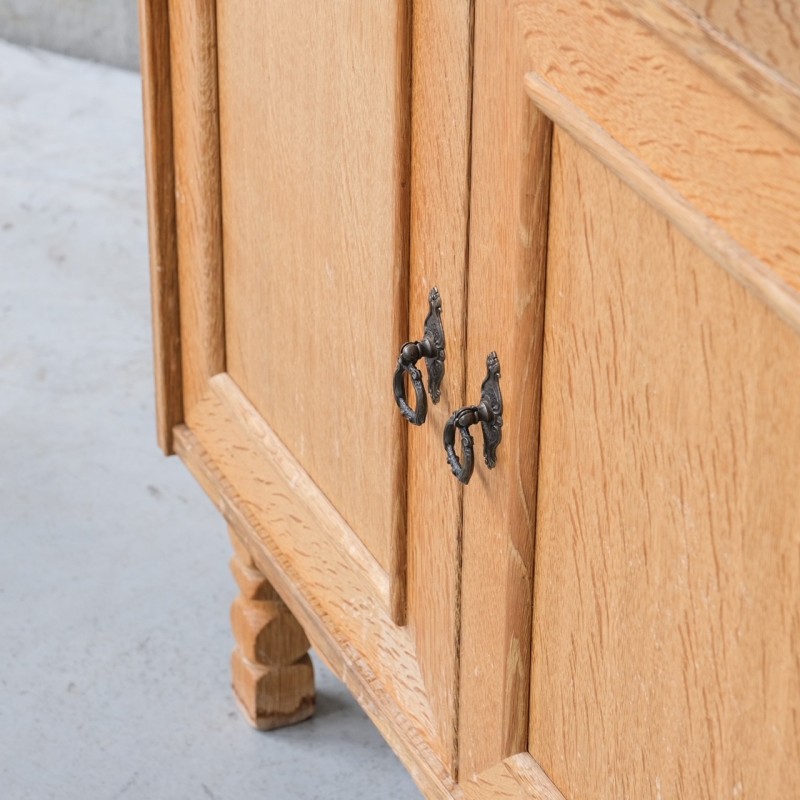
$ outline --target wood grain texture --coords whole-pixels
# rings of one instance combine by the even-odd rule
[[[479,463],[464,496],[459,742],[460,781],[468,781],[505,758],[526,749],[535,491],[544,292],[551,123],[526,97],[521,80],[528,66],[513,14],[507,5],[485,0],[476,3],[473,102],[472,192],[471,197],[466,398],[469,404],[478,402],[489,351],[496,351],[500,360],[504,413],[503,439],[494,471]]]
[[[789,287],[767,266],[742,247],[730,233],[701,213],[683,196],[624,148],[581,110],[538,75],[529,72],[525,79],[525,87],[533,102],[551,119],[610,169],[653,207],[669,218],[674,225],[696,245],[760,299],[775,310],[777,314],[800,333],[800,293]]]
[[[203,439],[211,434],[211,429],[216,419],[227,428],[232,437],[227,448],[227,456],[237,468],[237,473],[246,476],[249,468],[261,493],[268,492],[267,499],[277,508],[288,527],[293,523],[302,524],[315,531],[325,553],[332,549],[339,552],[338,564],[346,564],[352,586],[359,585],[361,595],[389,610],[389,577],[344,519],[311,479],[301,464],[295,459],[230,377],[226,373],[216,376],[209,383],[209,393],[190,415],[189,422],[194,432]],[[258,463],[259,458],[262,464],[260,475]],[[240,447],[237,454],[234,443]],[[244,483],[239,490],[244,491]]]
[[[223,304],[222,295],[222,245],[220,221],[219,147],[217,89],[215,0],[200,0],[191,4],[169,0],[169,9],[178,266],[180,294],[180,320],[184,411],[185,415],[205,391],[208,379],[225,368]]]
[[[281,505],[292,492],[275,481],[272,511],[255,502],[248,481],[243,485],[250,498],[239,493],[226,475],[253,468],[251,464],[232,465],[230,455],[217,463],[195,434],[183,424],[174,430],[175,450],[240,538],[241,548],[247,552],[292,612],[327,665],[344,682],[407,767],[427,798],[442,799],[462,796],[441,761],[441,755],[430,746],[427,735],[431,728],[421,724],[420,713],[424,716],[424,691],[413,667],[413,656],[409,656],[408,630],[392,626],[382,606],[364,596],[357,574],[338,549],[317,545],[313,532],[292,518],[283,519]],[[219,401],[210,398],[202,404],[211,415],[208,420],[215,430],[220,423],[219,441],[225,441],[230,420]],[[263,460],[258,459],[256,469],[263,488],[274,476],[264,476]],[[249,449],[235,434],[228,439],[241,454]],[[364,657],[371,648],[385,653],[382,658]],[[208,439],[215,450],[220,444]]]
[[[172,118],[172,97],[170,71],[169,19],[166,0],[139,0],[140,47],[142,80],[149,252],[157,430],[159,447],[168,455],[172,453],[172,428],[183,421],[175,202]]]
[[[460,785],[467,800],[564,800],[563,796],[544,773],[541,768],[528,753],[519,753],[490,768],[473,779]]]
[[[413,633],[419,665],[442,741],[450,746],[444,762],[455,772],[457,701],[458,584],[460,560],[461,490],[444,461],[441,435],[449,414],[464,403],[464,360],[466,317],[466,267],[469,202],[469,173],[472,67],[472,0],[417,0],[413,7],[413,56],[410,293],[408,339],[420,339],[428,310],[427,293],[435,285],[441,293],[447,350],[446,371],[439,404],[429,402],[427,422],[420,428],[407,426],[408,456],[407,524],[408,538],[408,619]]]
[[[192,432],[229,487],[236,487],[237,509],[245,509],[249,524],[257,528],[269,551],[308,599],[316,604],[318,614],[348,654],[349,666],[365,671],[402,710],[422,738],[441,760],[449,746],[441,741],[419,667],[414,640],[409,629],[393,625],[379,582],[387,576],[342,518],[229,377],[221,374],[210,381],[210,393],[197,405],[189,422]],[[241,527],[238,519],[227,505],[221,509],[233,526]],[[214,485],[207,482],[202,485],[212,494]]]
[[[396,638],[382,611],[361,596],[356,573],[335,549],[307,547],[306,532],[294,518],[287,520],[288,534],[279,519],[280,511],[264,526],[264,510],[238,493],[191,430],[183,424],[174,430],[176,452],[230,524],[231,539],[236,555],[233,562],[236,579],[243,592],[265,587],[252,579],[252,570],[244,577],[237,573],[236,565],[253,566],[265,576],[302,626],[315,649],[329,667],[346,685],[409,771],[426,798],[433,800],[462,800],[465,796],[442,761],[442,756],[431,748],[415,714],[409,716],[393,690],[387,691],[387,680],[394,669],[400,670],[396,680],[402,683],[405,675],[408,629],[396,629]],[[363,642],[371,640],[372,646],[384,649],[388,660],[385,666],[358,655]],[[276,482],[276,502],[286,501],[290,493]],[[319,578],[305,582],[309,567]],[[232,441],[240,454],[245,448],[233,437]],[[424,693],[412,691],[409,696],[418,700]],[[370,621],[384,633],[375,634]],[[352,629],[360,630],[360,634],[352,636]],[[224,426],[219,436],[225,438]]]
[[[800,290],[800,250],[796,233],[800,227],[800,143],[688,59],[682,57],[665,40],[609,0],[583,0],[579,3],[564,3],[560,0],[514,0],[529,59],[527,70],[542,77],[704,215],[724,229],[745,249],[775,272],[776,277],[796,291]]]
[[[404,613],[405,561],[405,425],[392,402],[391,374],[407,329],[410,67],[409,14],[406,0],[378,3],[350,0],[336,4],[291,0],[263,3],[235,0],[218,5],[226,342],[229,373],[390,575],[395,618]]]
[[[270,620],[261,574],[273,584],[317,648],[352,690],[430,797],[560,798],[547,773],[570,796],[783,796],[797,792],[798,605],[790,587],[800,585],[796,448],[797,338],[772,312],[797,325],[800,281],[800,148],[787,116],[774,125],[762,117],[772,99],[740,73],[719,84],[722,49],[700,58],[634,10],[635,0],[478,0],[475,16],[474,137],[469,143],[470,3],[378,3],[201,3],[190,8],[170,1],[177,241],[186,422],[174,430],[176,449],[234,527],[240,545],[233,569],[245,598],[233,613],[241,641],[233,678],[257,719],[276,692],[265,676]],[[427,289],[442,290],[449,353],[444,398],[422,430],[406,428],[387,389],[400,341],[421,331]],[[477,397],[489,350],[500,354],[506,423],[496,471],[479,466],[464,496],[445,466],[438,435],[448,411]],[[558,132],[559,172],[555,285],[548,286],[549,384],[544,394],[548,444],[538,521],[536,507],[551,125],[552,116],[587,149]],[[372,433],[347,450],[340,435],[359,426],[344,389],[371,381],[385,363],[386,395],[363,413]],[[216,21],[220,30],[221,114],[217,107]],[[229,342],[223,346],[223,238]],[[552,339],[564,319],[574,336]]]
[[[800,416],[795,405],[800,388],[800,338],[565,133],[554,137],[537,527],[530,752],[567,797],[779,798],[800,795],[800,463]]]
[[[236,553],[231,563],[231,569],[240,591],[231,608],[231,622],[236,643],[232,656],[232,685],[238,702],[249,722],[259,730],[271,730],[304,721],[313,715],[315,707],[314,674],[312,663],[308,654],[309,642],[300,625],[247,553],[243,555],[237,534],[231,533]]]
[[[800,20],[795,2],[784,3],[780,0],[726,3],[714,2],[710,18],[695,10],[682,0],[617,0],[618,4],[734,91],[749,101],[791,135],[800,136],[800,83],[797,78],[800,49]],[[762,60],[763,50],[747,40],[736,41],[712,23],[711,18],[718,20],[727,14],[722,9],[737,11],[747,5],[748,27],[753,19],[760,18],[761,44],[766,41],[764,34],[769,27],[782,28],[796,40],[788,49],[781,47],[778,59]],[[789,13],[785,18],[770,13],[770,4],[776,9],[783,4]],[[691,6],[708,8],[711,4],[706,0],[693,0]],[[795,53],[787,58],[792,47]]]
[[[796,85],[800,85],[800,4],[795,0],[683,0],[687,6],[756,57],[782,74]]]
[[[331,501],[330,492],[322,492],[316,482],[318,475],[310,476],[306,461],[288,453],[283,429],[279,439],[265,420],[270,411],[256,405],[249,388],[236,366],[236,346],[231,346],[228,351],[230,372],[206,381],[209,396],[215,398],[210,404],[201,400],[187,408],[186,421],[208,448],[213,426],[225,416],[209,411],[220,398],[230,413],[215,435],[215,460],[224,449],[226,460],[246,465],[230,475],[238,491],[264,508],[264,497],[268,497],[271,510],[279,509],[285,525],[284,547],[294,554],[297,525],[306,526],[308,533],[306,558],[314,555],[345,576],[338,579],[348,593],[346,603],[336,603],[327,610],[333,625],[339,625],[339,618],[348,618],[344,626],[366,648],[365,663],[387,676],[390,683],[389,691],[395,691],[417,717],[437,756],[448,769],[454,768],[456,744],[456,697],[457,605],[459,542],[459,493],[442,461],[438,431],[433,433],[433,444],[428,433],[427,448],[430,472],[436,471],[442,496],[438,497],[429,489],[425,497],[416,489],[408,490],[412,504],[421,501],[412,513],[416,514],[415,532],[409,532],[408,538],[413,560],[408,576],[414,588],[408,631],[402,634],[390,624],[405,621],[405,605],[403,594],[406,584],[403,554],[404,537],[388,545],[397,549],[388,552],[395,566],[389,569],[379,562],[357,533],[367,540],[379,534],[379,524],[357,531],[343,515],[343,509]],[[420,127],[415,155],[414,184],[417,220],[419,227],[416,242],[414,281],[427,287],[435,281],[453,304],[445,308],[454,325],[450,345],[460,349],[464,320],[464,270],[468,203],[469,101],[471,78],[470,45],[471,8],[469,3],[459,1],[449,5],[420,3],[414,20],[415,34],[421,42],[428,42],[427,55],[420,54],[413,102],[417,120],[428,121],[425,131]],[[379,359],[370,353],[369,326],[360,322],[371,315],[380,317],[382,326],[387,323],[386,294],[383,289],[388,263],[367,265],[364,256],[356,245],[360,236],[371,248],[382,237],[408,249],[400,240],[402,231],[408,232],[408,218],[401,226],[399,221],[408,210],[403,211],[402,201],[409,194],[408,176],[401,180],[401,155],[390,148],[409,144],[410,136],[401,127],[410,123],[408,88],[398,76],[392,84],[378,86],[377,97],[366,90],[382,77],[359,75],[358,80],[369,83],[360,94],[349,97],[351,76],[346,66],[354,59],[357,64],[378,47],[373,40],[366,54],[358,49],[359,37],[386,39],[390,33],[394,49],[391,53],[381,50],[381,63],[407,79],[409,31],[405,30],[407,7],[397,3],[394,14],[388,15],[387,7],[352,4],[354,18],[358,16],[358,8],[366,9],[361,19],[365,27],[355,36],[346,19],[329,20],[324,27],[335,34],[336,53],[326,52],[325,57],[334,60],[346,74],[340,76],[340,117],[349,112],[348,128],[342,123],[338,132],[326,128],[330,120],[320,122],[323,127],[310,130],[282,119],[278,122],[315,141],[317,164],[329,171],[338,163],[331,156],[331,136],[349,134],[353,125],[362,136],[369,126],[369,145],[376,136],[380,139],[364,163],[344,178],[362,182],[364,193],[381,196],[385,208],[393,186],[397,196],[394,201],[395,217],[381,216],[381,209],[373,210],[376,218],[387,224],[375,231],[358,230],[350,217],[340,221],[349,251],[343,255],[339,277],[363,300],[365,291],[373,304],[371,311],[363,303],[348,321],[344,312],[333,323],[353,327],[342,333],[343,341],[356,343],[356,328],[367,337],[365,347],[359,339],[356,345],[336,350],[336,354],[355,359],[353,363],[377,365]],[[252,75],[240,85],[233,80],[240,63],[256,63],[263,55],[261,46],[253,45],[256,55],[246,50],[247,35],[236,41],[236,53],[231,43],[238,25],[244,24],[252,41],[252,27],[226,7],[217,10],[220,36],[221,170],[223,187],[230,187],[223,198],[223,230],[226,278],[235,269],[243,249],[263,243],[264,219],[249,219],[255,226],[250,241],[244,243],[231,234],[233,227],[248,223],[236,210],[236,204],[244,201],[237,195],[250,185],[247,175],[235,181],[235,160],[242,157],[238,147],[277,148],[276,140],[262,141],[257,124],[242,126],[236,116],[236,101],[244,104],[244,115],[259,116],[248,104],[254,96],[259,97],[265,93],[259,84],[249,96],[246,89],[252,86]],[[386,362],[387,392],[383,405],[367,406],[367,415],[398,428],[402,436],[371,437],[365,433],[358,444],[368,456],[367,465],[339,454],[328,466],[336,470],[336,479],[351,498],[371,504],[382,524],[391,515],[396,521],[404,518],[406,497],[406,474],[403,468],[397,474],[397,492],[387,500],[379,486],[375,496],[371,496],[375,476],[370,467],[387,458],[399,465],[405,454],[404,442],[406,425],[401,419],[388,392],[389,379],[401,341],[409,334],[406,322],[407,304],[404,298],[400,312],[389,326],[389,335],[378,342],[377,347],[383,348],[390,344],[391,355]],[[336,415],[335,404],[347,401],[342,393],[327,394],[333,377],[368,400],[374,395],[371,383],[365,387],[358,375],[334,375],[326,360],[335,344],[330,334],[315,336],[314,344],[304,349],[312,379],[300,388],[309,403],[327,403],[327,414],[318,416],[314,436],[330,444],[342,435],[341,427],[354,426],[361,411],[360,405],[355,415],[349,407]],[[240,315],[241,331],[253,349],[248,354],[244,370],[261,359],[268,340],[258,343],[250,330],[263,320],[274,326],[277,319],[268,318],[253,296],[237,297],[227,287],[224,293],[228,305],[225,317],[227,337],[236,325],[236,314]],[[327,103],[336,103],[332,90],[336,76],[321,69],[302,43],[297,58],[305,61],[305,69]],[[317,316],[304,314],[298,302],[306,296],[287,283],[291,298],[282,312],[286,320],[301,328],[319,322]],[[286,367],[293,361],[273,353],[280,367],[265,385],[264,391],[276,391],[282,386],[290,389],[293,377]],[[288,29],[297,21],[297,8],[275,4],[267,8],[249,8],[255,14],[284,14]],[[404,284],[395,292],[398,298],[407,290],[408,268],[399,259],[389,277],[392,282]],[[386,108],[392,102],[390,119],[377,128],[372,115],[365,112],[366,106]],[[303,86],[301,78],[284,60],[276,66],[274,79],[291,74],[299,93]],[[196,271],[188,279],[198,285],[190,291],[206,297],[212,281]],[[390,165],[395,171],[388,176],[381,161],[381,172],[370,173],[381,153],[394,153],[396,157]],[[463,382],[463,362],[457,355],[448,366],[456,387]],[[270,27],[268,35],[286,44],[298,33]],[[338,146],[347,150],[346,157],[355,160],[366,145],[359,150],[347,136]],[[327,183],[313,188],[327,189],[334,194],[342,188],[336,176],[324,174]],[[265,276],[259,262],[251,260],[243,268],[258,280]],[[384,609],[366,629],[362,619],[376,606]],[[397,677],[393,672],[398,652],[400,656],[400,670],[411,669],[411,678]],[[247,165],[248,175],[264,160],[248,151],[251,158]],[[194,338],[198,347],[216,347],[215,343],[199,335]],[[282,195],[274,224],[291,203]],[[363,276],[350,274],[350,258],[363,268]],[[305,208],[307,220],[322,226],[327,221],[309,213]],[[276,352],[287,343],[287,335],[281,334]],[[286,57],[286,50],[275,47],[276,58]],[[402,319],[403,331],[392,332],[392,327]],[[296,182],[287,187],[287,193],[301,190]],[[396,138],[385,142],[382,133],[387,130]],[[252,482],[237,482],[244,473],[252,477]],[[226,427],[232,416],[243,424]],[[444,394],[447,402],[454,399],[446,385]],[[420,480],[424,473],[420,470],[408,480]],[[224,295],[219,286],[212,295],[218,299]],[[223,431],[231,432],[232,438],[226,445]],[[316,10],[324,16],[328,11],[316,3]],[[446,518],[448,507],[456,512],[454,517]],[[340,199],[349,210],[350,198]],[[432,125],[442,127],[434,137]],[[325,51],[325,41],[320,41],[317,48]],[[451,506],[441,507],[444,496]],[[301,108],[297,113],[301,116],[309,111]],[[280,397],[278,402],[286,404],[286,397]],[[296,415],[297,409],[291,407],[291,415]],[[227,56],[224,42],[229,41]],[[256,133],[248,139],[248,131]],[[318,391],[309,391],[315,384]]]

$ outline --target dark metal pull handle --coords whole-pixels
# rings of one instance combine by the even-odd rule
[[[434,403],[438,403],[440,396],[440,388],[445,370],[445,338],[441,318],[441,302],[438,290],[435,286],[429,293],[429,312],[424,325],[424,339],[405,343],[401,349],[393,379],[393,389],[396,402],[403,416],[413,425],[423,425],[427,415],[427,397],[423,386],[421,372],[415,365],[420,358],[424,356],[428,372],[428,391]],[[413,410],[407,402],[404,377],[407,372],[410,377],[416,397],[416,406]]]
[[[502,438],[503,412],[503,403],[499,385],[500,367],[496,353],[492,352],[487,357],[487,375],[482,384],[480,404],[472,406],[467,406],[457,410],[449,419],[444,430],[443,439],[449,465],[456,478],[465,485],[469,483],[474,469],[474,440],[469,431],[470,426],[480,421],[484,439],[484,459],[488,468],[492,469],[496,464],[496,453]],[[460,433],[462,445],[462,461],[458,456],[455,449],[455,433],[457,429]]]

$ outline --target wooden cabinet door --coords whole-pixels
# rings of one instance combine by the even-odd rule
[[[240,533],[324,657],[333,662],[401,754],[418,753],[434,783],[446,781],[455,759],[457,611],[460,491],[445,467],[440,437],[449,409],[463,403],[464,262],[466,250],[470,81],[470,7],[464,3],[407,2],[206,0],[190,4],[169,0],[168,10],[183,412],[174,431],[174,446]],[[440,289],[448,349],[441,405],[431,407],[426,427],[410,429],[396,408],[390,387],[402,342],[422,337],[430,288]],[[145,2],[145,21],[166,26],[163,3]],[[157,286],[169,289],[156,267]]]
[[[496,471],[484,473],[465,490],[459,779],[469,797],[778,798],[800,794],[800,416],[796,410],[800,384],[800,146],[769,98],[745,102],[715,70],[722,62],[695,64],[629,11],[658,5],[591,0],[583,2],[477,2],[476,23],[467,394],[479,384],[482,357],[494,348],[501,359],[505,428]],[[698,25],[686,37],[705,35]]]
[[[226,373],[341,515],[390,582],[390,591],[399,591],[403,570],[405,463],[403,422],[386,396],[385,379],[406,336],[408,271],[409,83],[408,21],[402,3],[220,2],[217,7],[217,44]]]

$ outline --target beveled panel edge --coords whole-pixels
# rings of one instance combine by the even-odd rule
[[[223,304],[220,172],[215,0],[199,0],[191,7],[176,0],[168,0],[170,35],[169,39],[172,82],[172,120],[175,210],[182,369],[184,418],[205,393],[207,380],[225,368],[225,337]]]
[[[774,68],[764,63],[741,45],[731,39],[679,0],[614,0],[617,4],[743,98],[750,102],[791,135],[800,138],[800,87]]]
[[[552,782],[532,756],[527,752],[522,752],[506,759],[477,776],[474,780],[461,784],[465,797],[469,800],[493,800],[500,797],[510,800],[565,800],[564,796]]]
[[[173,148],[171,71],[169,39],[170,35],[167,0],[138,0],[140,42],[148,224],[148,239],[156,409],[157,437],[158,445],[167,456],[173,454],[172,429],[183,420],[183,402],[177,256],[174,160]]]
[[[536,73],[527,73],[524,80],[525,89],[534,104],[638,194],[666,217],[686,236],[706,254],[779,315],[796,332],[800,333],[800,294],[775,274],[773,270],[739,244],[720,226],[695,208],[689,201],[618,142],[561,92]]]

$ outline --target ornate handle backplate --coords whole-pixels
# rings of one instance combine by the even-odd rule
[[[440,396],[440,388],[445,370],[445,338],[441,318],[441,298],[435,286],[429,293],[429,312],[424,323],[424,339],[405,343],[401,349],[393,379],[393,389],[396,402],[402,414],[413,425],[423,425],[427,415],[427,399],[420,370],[416,367],[416,363],[421,357],[425,358],[428,374],[428,391],[434,403],[438,403]],[[404,377],[407,372],[415,391],[416,406],[413,410],[407,402]]]
[[[503,412],[503,403],[499,385],[500,367],[496,353],[492,352],[487,357],[487,374],[482,384],[480,404],[459,409],[450,417],[445,427],[443,437],[444,445],[452,472],[461,483],[468,484],[474,470],[474,440],[468,428],[479,421],[482,427],[484,442],[484,459],[488,468],[492,469],[496,464],[496,453],[502,438]],[[462,459],[459,459],[455,449],[455,430],[459,431],[462,444]]]

